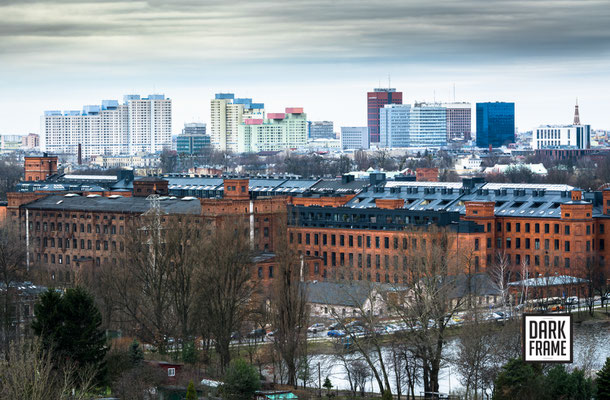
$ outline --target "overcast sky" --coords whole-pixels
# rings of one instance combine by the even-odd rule
[[[198,1],[194,0],[104,1],[52,1],[0,0],[0,134],[38,132],[43,110],[81,109],[83,104],[99,104],[102,99],[121,99],[125,93],[163,93],[173,99],[174,133],[179,132],[184,122],[195,121],[209,122],[209,100],[220,90],[265,103],[268,112],[281,111],[288,106],[304,106],[310,120],[334,120],[335,127],[366,125],[366,91],[389,82],[404,93],[404,102],[452,100],[454,83],[457,101],[515,101],[517,126],[523,131],[540,124],[571,123],[575,99],[579,99],[582,122],[610,130],[610,1],[606,0],[444,0],[398,0]]]

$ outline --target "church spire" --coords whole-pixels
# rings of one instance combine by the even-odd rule
[[[579,112],[578,99],[576,99],[575,111],[574,116],[574,120],[573,124],[576,125],[580,125],[580,119]]]

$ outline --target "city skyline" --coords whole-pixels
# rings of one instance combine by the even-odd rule
[[[184,122],[198,121],[210,123],[209,102],[216,92],[233,92],[265,102],[267,111],[279,111],[288,106],[306,108],[310,120],[331,120],[335,126],[366,126],[366,91],[390,84],[404,93],[403,103],[412,104],[416,101],[452,102],[455,83],[457,101],[476,102],[499,101],[516,102],[516,125],[522,132],[543,124],[570,124],[576,97],[581,107],[582,121],[596,129],[610,129],[610,97],[602,88],[610,85],[607,72],[610,62],[610,12],[602,1],[512,2],[451,1],[435,5],[417,1],[389,1],[382,7],[364,2],[334,3],[307,1],[288,5],[271,1],[263,5],[243,3],[234,6],[220,2],[202,4],[181,0],[169,4],[160,2],[20,2],[0,1],[0,72],[5,79],[0,84],[0,134],[40,132],[39,117],[45,109],[74,109],[83,104],[97,104],[100,98],[113,99],[127,93],[163,93],[174,100],[172,134],[178,134]],[[329,98],[319,94],[326,91],[338,94]]]

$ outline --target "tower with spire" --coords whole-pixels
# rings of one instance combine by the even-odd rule
[[[574,120],[573,125],[580,125],[580,119],[579,112],[578,99],[576,99],[576,102],[574,116]]]

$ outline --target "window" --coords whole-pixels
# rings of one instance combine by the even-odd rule
[[[345,237],[344,235],[340,235],[339,238],[339,246],[344,247],[345,245]]]
[[[331,234],[331,246],[336,246],[336,236],[335,234]]]
[[[565,258],[564,261],[564,267],[566,268],[570,268],[570,260],[569,258]]]
[[[603,234],[604,232],[604,224],[600,224],[599,227],[599,233]]]
[[[499,221],[497,224],[497,231],[500,232],[502,231],[502,225]]]
[[[362,236],[358,236],[357,239],[357,244],[359,248],[362,248]]]
[[[588,225],[586,227],[586,234],[589,235],[591,234],[591,227],[592,226]]]
[[[605,250],[605,244],[604,239],[600,239],[599,242],[599,250]]]
[[[541,224],[537,223],[535,225],[535,233],[540,233],[540,225]]]
[[[569,241],[565,241],[564,246],[564,251],[569,252],[570,250],[570,243]]]
[[[571,226],[567,225],[564,227],[564,231],[565,235],[569,235],[570,233],[570,227]]]
[[[490,249],[491,249],[491,238],[487,238],[487,248]]]
[[[525,232],[528,233],[530,232],[530,223],[525,223]]]
[[[521,248],[521,240],[520,238],[516,238],[515,247],[517,249]]]
[[[559,229],[559,224],[554,224],[554,232],[555,234],[559,234],[560,228]]]
[[[348,239],[348,243],[349,247],[353,247],[354,244],[353,235],[349,235]]]
[[[389,237],[384,237],[384,247],[385,249],[389,249]]]
[[[306,233],[305,238],[305,244],[308,245],[310,244],[310,233]],[[265,229],[267,229],[266,227]]]
[[[550,233],[550,226],[548,223],[544,225],[544,233],[546,233],[546,234]]]
[[[520,223],[516,223],[515,229],[516,227],[516,232],[520,232],[521,231],[520,227],[521,229],[521,225]]]
[[[535,245],[535,249],[538,250],[540,249],[540,239],[535,239],[534,241]]]
[[[263,276],[263,269],[262,267],[258,267],[258,278],[262,278]]]
[[[506,224],[506,232],[511,232],[511,224],[512,223],[508,222]]]
[[[506,238],[506,248],[509,249],[511,248],[511,238]]]
[[[377,235],[375,238],[375,248],[378,248],[376,249],[380,248],[380,239]]]
[[[479,250],[479,240],[477,237],[474,242],[474,250],[477,251]]]
[[[175,368],[168,368],[168,376],[170,377],[174,377],[175,375]]]
[[[371,255],[369,254],[368,253],[366,257],[367,259],[367,268],[371,268]]]
[[[268,276],[269,278],[273,278],[273,266],[271,265],[270,264],[268,272]]]
[[[269,229],[268,227],[264,227],[263,232],[264,237],[269,237]]]
[[[530,240],[531,239],[527,238],[525,240],[525,247],[526,249],[530,249]]]

